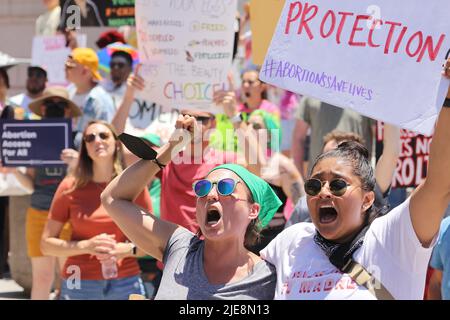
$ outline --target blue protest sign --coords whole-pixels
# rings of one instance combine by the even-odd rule
[[[46,119],[44,120],[0,120],[0,127],[1,158],[3,166],[24,166],[28,167],[65,165],[60,158],[61,150],[72,147],[72,135],[71,120],[67,119],[52,120]]]

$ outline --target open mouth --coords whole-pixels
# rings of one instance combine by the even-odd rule
[[[320,223],[325,224],[326,224],[334,222],[337,218],[337,214],[338,216],[336,209],[333,207],[323,207],[319,208],[319,217]]]
[[[215,225],[220,221],[221,217],[220,211],[215,208],[211,208],[211,209],[207,211],[206,220],[206,224],[211,226]]]

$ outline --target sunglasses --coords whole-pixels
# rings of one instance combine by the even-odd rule
[[[42,103],[47,107],[45,108],[58,108],[63,109],[67,107],[68,105],[69,104],[65,101],[58,101],[50,100],[46,100]]]
[[[327,181],[323,181],[316,179],[312,178],[314,179],[310,179],[305,182],[304,187],[306,193],[311,196],[317,196],[321,191],[326,182]],[[335,179],[330,182],[329,183],[329,189],[332,194],[339,197],[345,194],[346,190],[349,185],[345,180],[341,179]]]
[[[84,140],[86,143],[90,143],[94,141],[96,136],[97,136],[102,140],[106,140],[111,136],[110,133],[106,132],[102,132],[98,133],[92,133],[84,136]]]
[[[234,191],[236,187],[237,183],[241,182],[240,180],[236,180],[229,178],[225,178],[215,182],[209,181],[211,180],[204,179],[197,181],[193,184],[193,189],[197,197],[204,197],[209,194],[215,183],[216,185],[217,191],[219,195],[226,196],[231,195]]]

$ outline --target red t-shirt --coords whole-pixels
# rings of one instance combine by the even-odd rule
[[[116,242],[124,242],[128,239],[113,221],[101,204],[100,196],[107,184],[90,182],[85,186],[67,194],[65,192],[73,187],[74,177],[68,177],[61,182],[54,196],[49,213],[49,219],[64,223],[69,222],[72,228],[72,232],[71,241],[77,241],[86,240],[103,233],[114,234]],[[65,264],[62,277],[66,279],[73,274],[74,269],[68,267],[77,265],[80,269],[81,280],[103,280],[100,261],[94,256],[87,254],[68,257]],[[136,258],[126,258],[118,261],[118,278],[134,276],[140,274],[140,269],[138,264]],[[135,202],[145,210],[152,211],[151,200],[148,191],[145,189],[138,197]]]
[[[209,147],[204,154],[201,163],[192,163],[187,164],[183,162],[180,163],[179,159],[183,157],[183,153],[180,153],[178,157],[168,164],[159,174],[161,181],[161,200],[160,205],[161,219],[170,221],[186,228],[195,234],[199,227],[196,221],[196,197],[193,191],[192,186],[195,181],[204,178],[210,170],[219,165],[226,163],[236,163],[237,157],[236,153],[219,151]]]

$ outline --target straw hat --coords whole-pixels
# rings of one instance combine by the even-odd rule
[[[53,86],[45,89],[42,96],[32,101],[29,105],[29,109],[34,113],[42,117],[43,115],[41,112],[41,106],[46,99],[53,98],[58,98],[62,99],[67,102],[69,107],[71,111],[71,116],[72,118],[81,116],[82,112],[80,108],[74,103],[69,99],[69,94],[66,88],[59,86]]]

